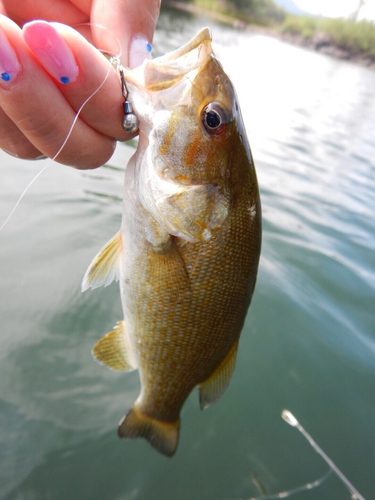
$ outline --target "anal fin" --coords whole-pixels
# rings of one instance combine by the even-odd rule
[[[217,400],[220,398],[229,384],[235,365],[238,346],[238,340],[233,343],[233,344],[229,351],[219,366],[210,376],[210,377],[200,384],[198,384],[200,405],[202,410],[207,408]]]
[[[93,356],[100,362],[114,370],[121,371],[128,371],[136,369],[137,367],[129,352],[126,342],[126,335],[124,321],[120,321],[116,325],[113,331],[108,333],[96,343],[92,351]]]
[[[113,237],[107,243],[98,253],[94,258],[86,272],[82,282],[82,293],[89,288],[97,288],[103,285],[107,286],[114,281],[119,279],[119,264],[122,251],[122,241],[121,230]]]
[[[127,439],[134,439],[140,437],[144,438],[158,451],[166,456],[171,457],[175,452],[178,444],[180,421],[178,418],[175,422],[167,422],[158,420],[144,414],[134,407],[132,407],[119,424],[118,433],[119,437]]]

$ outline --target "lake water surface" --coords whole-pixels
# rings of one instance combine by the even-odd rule
[[[166,10],[160,19],[154,45],[156,55],[178,47],[206,25],[212,28],[215,52],[236,86],[258,173],[263,207],[263,245],[257,287],[242,335],[236,369],[231,384],[222,399],[205,412],[200,412],[196,390],[184,405],[179,449],[172,460],[159,455],[143,440],[128,442],[117,439],[117,423],[139,393],[138,374],[116,374],[91,359],[91,347],[122,317],[118,285],[80,294],[80,281],[95,252],[120,228],[124,168],[135,147],[120,144],[108,165],[95,171],[82,172],[52,164],[30,189],[0,237],[0,498],[4,500],[165,500],[239,500],[291,490],[323,477],[329,469],[299,432],[280,419],[281,410],[288,408],[367,500],[375,498],[375,72],[290,45],[255,32],[234,30],[206,19]],[[19,161],[0,152],[0,225],[25,187],[44,163]],[[350,493],[333,473],[318,487],[296,492],[293,498],[301,500],[350,500]]]

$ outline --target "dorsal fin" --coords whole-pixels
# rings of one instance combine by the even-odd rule
[[[208,408],[213,403],[220,398],[229,384],[235,365],[238,346],[238,340],[233,343],[233,344],[229,351],[219,366],[208,379],[207,379],[202,383],[198,385],[199,391],[200,406],[202,410]]]
[[[130,371],[137,368],[136,364],[129,352],[126,340],[126,334],[124,321],[121,321],[116,324],[113,331],[108,333],[96,343],[92,351],[93,356],[100,362],[114,370],[121,371]]]
[[[82,293],[89,288],[97,288],[103,285],[107,286],[115,280],[118,281],[119,277],[119,264],[122,253],[122,240],[121,231],[119,231],[98,253],[94,258],[86,272],[82,282]]]

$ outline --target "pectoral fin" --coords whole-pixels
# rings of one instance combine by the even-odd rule
[[[163,253],[158,253],[150,246],[147,256],[148,262],[149,277],[155,285],[157,291],[156,284],[161,288],[158,292],[158,300],[162,303],[166,302],[167,307],[172,303],[182,300],[190,290],[190,282],[185,263],[179,251],[174,238],[171,236],[168,250]]]
[[[100,362],[106,365],[113,370],[122,371],[129,371],[137,368],[135,361],[133,360],[128,348],[126,341],[126,335],[124,321],[122,321],[117,323],[113,331],[108,333],[96,343],[92,351],[93,356]]]
[[[94,258],[85,275],[82,282],[82,293],[89,288],[97,288],[103,285],[108,286],[114,280],[118,281],[119,277],[119,264],[122,251],[122,242],[121,231],[119,231],[99,252]]]
[[[232,346],[224,359],[211,376],[202,383],[198,385],[199,391],[200,406],[202,410],[207,408],[214,402],[219,399],[229,384],[235,365],[238,346],[238,339]]]

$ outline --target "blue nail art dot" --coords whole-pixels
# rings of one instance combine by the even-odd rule
[[[148,43],[146,49],[147,47],[147,51],[150,52],[152,51],[152,48],[151,44]]]
[[[6,82],[10,81],[11,79],[11,75],[9,73],[5,72],[4,71],[1,75],[1,79]]]
[[[70,83],[68,82],[70,81],[69,77],[65,76],[62,76],[60,79],[60,81],[64,84]]]

